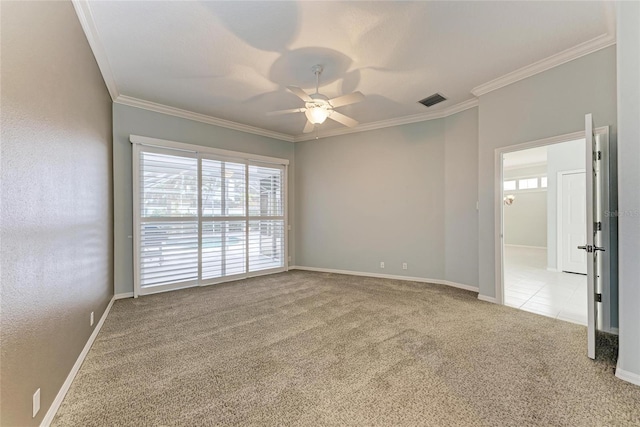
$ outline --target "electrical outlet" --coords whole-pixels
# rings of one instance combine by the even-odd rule
[[[94,314],[93,310],[90,314],[90,326],[93,326],[94,322]]]
[[[39,387],[33,395],[32,416],[32,418],[35,418],[40,409],[40,389]]]
[[[408,269],[408,265],[405,261],[405,263],[402,263],[402,268],[403,270],[407,270]]]
[[[380,268],[383,269],[385,268],[385,264],[384,262],[380,262]]]

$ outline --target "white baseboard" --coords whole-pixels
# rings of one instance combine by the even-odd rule
[[[125,299],[134,297],[134,293],[132,292],[126,292],[122,293],[119,293],[114,295],[114,300]]]
[[[523,248],[532,249],[547,250],[547,247],[532,246],[526,245],[508,244],[505,243],[504,246],[508,247],[512,247]]]
[[[73,381],[84,361],[106,319],[116,298],[113,296],[103,314],[93,331],[84,347],[53,402],[47,412],[40,425],[42,427],[48,427],[53,420],[71,385]]]
[[[428,283],[433,283],[445,285],[457,288],[474,292],[478,292],[479,288],[474,286],[463,284],[456,282],[445,280],[436,280],[426,279]]]
[[[618,367],[617,367],[615,372],[615,376],[620,379],[636,385],[640,386],[640,375],[635,373],[630,372],[623,370]]]
[[[496,298],[495,297],[491,297],[479,294],[478,297],[479,300],[496,304],[498,304],[498,302]]]
[[[320,272],[340,274],[369,277],[391,279],[424,283],[440,284],[474,292],[478,292],[478,288],[473,286],[445,280],[395,275],[345,270],[312,267],[300,266],[289,266],[289,270],[300,270]]]

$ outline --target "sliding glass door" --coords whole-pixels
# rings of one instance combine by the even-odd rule
[[[249,273],[277,268],[284,263],[282,248],[284,244],[285,231],[283,193],[284,169],[264,165],[250,164],[248,168],[249,185],[248,198],[248,206],[249,210],[247,243],[248,251],[248,263]]]
[[[139,284],[141,288],[162,290],[173,287],[177,284],[184,286],[198,284],[198,161],[194,154],[176,152],[156,148],[140,152],[140,165],[138,209],[139,217],[137,233],[139,234],[138,261]]]
[[[137,232],[135,242],[136,294],[145,294],[198,285],[203,285],[285,270],[286,261],[285,188],[285,166],[239,159],[146,146],[138,146],[136,151],[138,180],[135,190],[138,202],[134,208]]]
[[[245,275],[247,271],[246,264],[246,206],[247,194],[246,164],[207,158],[203,158],[201,162],[202,180],[202,214],[201,218],[202,240],[202,280],[213,282],[217,279]]]

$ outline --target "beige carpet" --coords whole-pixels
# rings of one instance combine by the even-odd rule
[[[296,271],[214,286],[117,301],[59,411],[53,425],[96,426],[185,425],[277,425],[486,426],[565,425],[569,426],[640,425],[640,388],[614,378],[612,363],[601,360],[596,363],[586,358],[586,329],[580,326],[477,300],[474,293],[438,285]]]

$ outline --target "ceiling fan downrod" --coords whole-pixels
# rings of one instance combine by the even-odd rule
[[[319,64],[312,66],[312,70],[316,76],[316,94],[319,94],[319,77],[323,70],[323,66]]]

